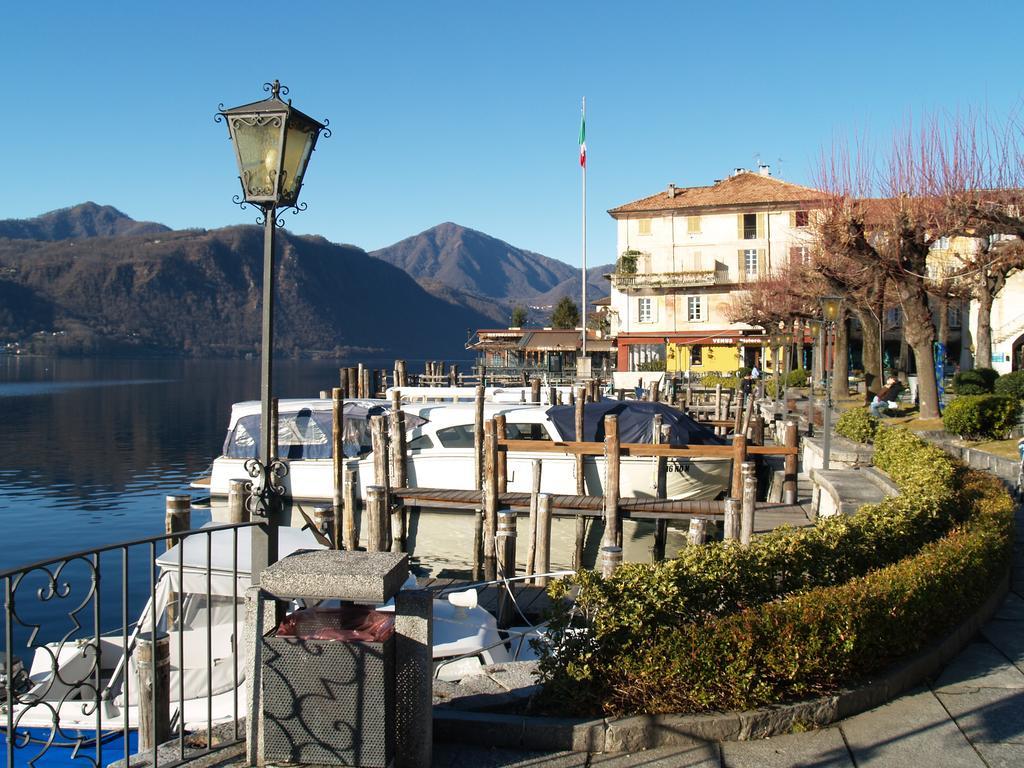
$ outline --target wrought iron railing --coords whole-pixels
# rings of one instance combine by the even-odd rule
[[[168,644],[178,646],[170,655],[170,675],[177,669],[177,679],[168,693],[172,729],[178,749],[158,763],[157,722],[152,720],[150,765],[169,768],[205,752],[216,751],[242,741],[238,703],[245,660],[239,658],[238,629],[244,621],[244,584],[239,588],[239,533],[253,522],[214,526],[124,542],[77,552],[0,572],[4,593],[3,676],[0,721],[7,766],[63,763],[99,767],[132,754],[137,744],[140,696],[135,659],[140,632],[155,638],[169,634]],[[230,631],[229,645],[233,670],[214,713],[214,596],[229,609],[218,614],[220,632]],[[190,656],[190,668],[206,690],[197,697],[186,698],[186,632],[204,627],[205,667]],[[208,737],[203,745],[185,741],[190,730],[209,730],[222,722],[227,732],[215,746]],[[161,673],[155,652],[149,662],[151,680]],[[199,618],[205,605],[206,619],[185,630],[190,617]],[[163,554],[165,545],[180,543],[176,553]],[[187,559],[185,541],[194,541],[191,559]],[[214,561],[221,595],[214,593]],[[18,651],[29,654],[21,665]],[[247,584],[247,571],[240,572]]]

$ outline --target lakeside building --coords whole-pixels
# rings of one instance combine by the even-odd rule
[[[576,376],[582,349],[582,335],[580,329],[565,329],[513,327],[501,329],[479,329],[466,345],[467,349],[477,354],[476,369],[486,371],[489,379],[505,379],[517,381],[537,377],[550,381],[571,380]],[[614,342],[598,331],[587,330],[587,356],[590,360],[590,374],[606,376],[614,369],[615,358]]]
[[[731,373],[740,367],[760,363],[765,335],[761,328],[730,321],[727,315],[734,295],[788,259],[805,259],[812,244],[808,216],[824,197],[820,191],[773,178],[767,165],[754,172],[737,168],[732,175],[709,186],[682,188],[670,183],[666,190],[609,210],[617,225],[617,265],[611,276],[610,325],[618,348],[617,369],[623,371],[644,370],[663,365],[668,372],[701,373]]]

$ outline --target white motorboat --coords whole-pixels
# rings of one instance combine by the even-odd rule
[[[410,487],[457,489],[473,489],[475,405],[471,402],[403,403],[407,428],[406,472]],[[332,402],[322,399],[279,401],[279,455],[288,461],[288,472],[283,481],[286,492],[293,500],[332,502],[334,489],[332,449]],[[712,432],[678,411],[660,403],[606,401],[586,405],[585,440],[603,439],[602,415],[607,412],[618,413],[621,442],[651,442],[653,416],[658,413],[673,430],[673,445],[722,444]],[[231,479],[246,479],[245,462],[256,455],[260,423],[260,404],[254,401],[234,404],[222,455],[214,461],[209,483],[203,486],[215,497],[227,496]],[[508,439],[544,441],[573,440],[572,407],[485,402],[485,419],[504,414]],[[730,484],[732,458],[707,456],[669,459],[666,498],[700,500],[717,498]],[[576,463],[572,455],[546,452],[517,451],[508,454],[508,489],[514,492],[530,492],[533,460],[543,459],[541,491],[553,494],[576,494]],[[391,406],[385,401],[362,400],[345,402],[344,447],[348,466],[357,470],[360,499],[374,478],[368,419],[375,413],[385,413]],[[620,487],[622,496],[655,497],[656,479],[651,458],[623,457],[620,467]],[[602,496],[605,464],[602,456],[587,456],[583,465],[586,494]]]
[[[236,637],[242,637],[245,620],[244,592],[250,583],[251,528],[217,530],[190,536],[155,559],[159,574],[154,593],[128,634],[129,654],[125,654],[125,632],[100,636],[100,663],[101,709],[98,719],[93,706],[95,675],[95,643],[90,640],[72,640],[37,647],[26,674],[19,675],[19,694],[12,714],[15,733],[37,732],[45,742],[57,722],[60,733],[85,732],[99,730],[111,733],[138,725],[137,671],[134,650],[138,633],[155,630],[168,633],[170,644],[170,681],[172,722],[184,722],[186,732],[230,720],[245,709],[245,653],[236,653]],[[459,591],[433,601],[433,656],[438,679],[459,679],[477,672],[485,665],[512,660],[492,615],[476,604],[476,590]],[[322,548],[310,530],[279,528],[279,553],[282,557],[298,550]],[[380,611],[393,610],[393,602],[376,608]],[[416,587],[412,576],[405,587]]]

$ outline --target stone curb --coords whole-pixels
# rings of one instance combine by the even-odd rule
[[[670,714],[598,719],[568,719],[462,711],[434,708],[434,737],[436,741],[518,749],[620,752],[671,746],[695,746],[712,742],[759,739],[792,732],[795,726],[824,726],[878,706],[908,690],[936,672],[962,649],[996,611],[1009,589],[1008,573],[981,608],[942,639],[892,667],[883,675],[862,686],[811,700],[750,711],[694,715]]]

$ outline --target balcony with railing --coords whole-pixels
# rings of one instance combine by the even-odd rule
[[[664,289],[698,287],[704,287],[729,283],[729,273],[727,269],[713,269],[711,270],[693,270],[677,272],[670,272],[650,273],[617,271],[611,275],[611,282],[614,289],[621,291],[627,291],[641,289]]]

